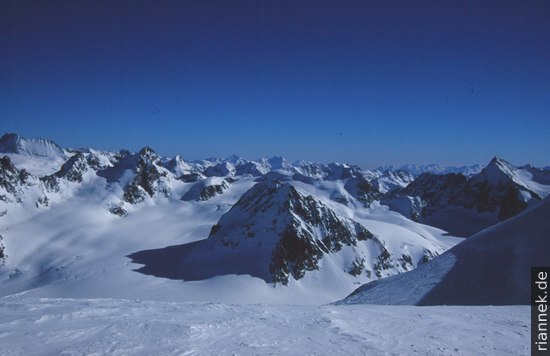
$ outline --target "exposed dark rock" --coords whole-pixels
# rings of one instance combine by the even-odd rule
[[[223,194],[223,192],[229,188],[229,184],[227,179],[223,179],[220,184],[216,184],[208,185],[203,181],[199,182],[188,191],[182,196],[181,200],[185,201],[189,201],[193,200],[198,201],[205,201],[210,199],[218,195]]]
[[[111,214],[123,217],[127,215],[127,212],[121,204],[114,204],[108,208],[108,210]]]
[[[360,276],[364,269],[364,264],[365,260],[361,258],[358,258],[357,260],[356,258],[348,270],[348,273],[354,276]]]
[[[94,153],[85,154],[81,152],[76,152],[73,156],[68,159],[61,167],[59,171],[51,175],[45,176],[40,179],[43,183],[47,191],[53,192],[57,192],[60,190],[59,179],[64,179],[70,182],[81,183],[83,179],[83,175],[89,170],[98,171],[106,167],[101,164],[100,159]]]
[[[4,188],[6,192],[10,194],[11,196],[4,195],[0,196],[0,200],[8,202],[12,202],[12,197],[17,202],[21,202],[21,193],[20,191],[22,187],[31,185],[30,179],[31,175],[24,169],[20,170],[16,168],[8,156],[5,156],[0,159],[0,187]]]
[[[301,279],[307,271],[318,269],[320,259],[326,254],[340,251],[343,246],[356,246],[358,241],[365,240],[374,236],[360,224],[351,220],[338,217],[330,208],[311,196],[303,196],[292,185],[274,181],[257,184],[246,193],[220,221],[212,230],[209,239],[219,240],[227,246],[234,246],[239,240],[235,235],[239,229],[244,227],[246,231],[251,233],[244,236],[261,236],[265,231],[254,226],[254,221],[262,216],[272,216],[271,226],[266,229],[277,237],[277,241],[271,254],[269,269],[272,282],[288,283],[290,277]],[[233,215],[240,216],[244,213],[249,223],[236,227],[232,227]]]
[[[366,207],[369,207],[373,201],[381,199],[382,195],[379,190],[368,182],[364,177],[361,176],[357,178],[351,178],[345,183],[344,188],[348,193],[354,197]]]
[[[167,198],[170,194],[170,189],[164,184],[163,180],[167,178],[168,172],[165,168],[162,167],[160,158],[151,148],[146,146],[138,152],[138,159],[133,180],[125,187],[124,191],[123,200],[132,204],[137,204],[145,200],[147,196],[152,197],[157,193],[163,193]]]
[[[7,255],[5,253],[5,248],[2,242],[4,236],[0,235],[0,265],[7,257]]]
[[[399,208],[403,203],[397,202],[404,197],[420,198],[420,203],[410,207],[410,217],[415,220],[429,222],[432,215],[450,207],[458,207],[475,211],[480,214],[487,213],[494,213],[495,218],[483,220],[476,231],[471,231],[468,235],[475,232],[500,220],[504,220],[516,215],[527,207],[530,201],[539,201],[543,198],[515,178],[516,168],[501,159],[493,158],[489,164],[478,174],[468,178],[460,174],[452,173],[441,175],[426,173],[422,174],[406,187],[386,197],[383,203],[402,213]],[[449,226],[438,226],[445,229],[453,228]],[[423,207],[418,215],[418,207]],[[472,229],[478,225],[471,223]],[[469,225],[467,221],[462,224]]]
[[[196,182],[205,178],[206,177],[199,173],[187,173],[189,174],[184,174],[177,178],[178,179],[186,183],[189,183]]]

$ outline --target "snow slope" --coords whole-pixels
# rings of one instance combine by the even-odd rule
[[[443,236],[445,232],[418,224],[392,212],[370,200],[371,187],[356,167],[341,164],[319,165],[300,163],[303,173],[323,171],[327,179],[314,179],[300,174],[281,158],[266,159],[258,169],[281,168],[256,178],[257,170],[238,157],[231,157],[225,161],[244,168],[241,176],[221,177],[186,173],[181,165],[179,171],[187,176],[177,176],[176,166],[184,162],[180,159],[169,164],[147,146],[138,152],[107,153],[88,149],[76,151],[62,165],[50,160],[53,173],[46,176],[30,176],[11,164],[8,158],[4,158],[0,178],[0,232],[5,257],[0,268],[0,296],[21,293],[38,297],[117,298],[137,298],[170,301],[201,301],[250,303],[265,302],[311,304],[331,302],[343,298],[361,283],[407,270],[453,246],[459,240]],[[354,220],[377,236],[355,247],[353,241],[340,249],[339,243],[330,248],[332,258],[324,258],[307,273],[307,279],[291,278],[287,286],[275,285],[252,271],[235,268],[225,270],[214,254],[204,253],[207,257],[201,263],[213,266],[217,272],[204,279],[192,281],[173,280],[137,273],[141,265],[134,264],[128,256],[138,251],[163,249],[206,240],[212,228],[253,185],[275,176],[297,188],[296,201],[282,200],[277,208],[284,210],[288,202],[303,210],[302,199],[322,208],[323,215],[337,216],[337,220],[329,219],[330,225],[304,224],[305,229],[322,229],[313,234],[316,241],[329,236],[342,226],[331,222]],[[178,255],[173,259],[163,259],[164,268],[177,262]],[[199,164],[212,167],[219,163],[212,160]],[[241,257],[247,255],[244,248],[235,252]],[[291,218],[292,223],[301,223],[308,220]],[[246,223],[262,223],[254,217]],[[270,266],[269,255],[262,265]],[[360,268],[363,258],[365,270]],[[257,228],[256,235],[264,233]],[[366,201],[372,206],[365,209]]]
[[[459,266],[462,259],[439,259],[445,263],[425,265],[426,260],[454,246],[459,241],[439,229],[415,222],[379,203],[380,191],[369,174],[358,167],[334,163],[328,165],[301,161],[291,164],[281,157],[248,161],[238,157],[197,161],[161,158],[149,147],[137,153],[124,152],[112,153],[87,149],[42,156],[28,147],[7,155],[0,168],[0,248],[7,256],[0,256],[0,355],[103,354],[188,354],[316,354],[382,355],[386,354],[459,355],[483,354],[514,355],[527,353],[529,311],[527,307],[386,307],[362,305],[317,305],[342,299],[362,283],[401,272],[419,265],[422,272],[439,269],[445,273],[431,275],[440,281],[453,265]],[[275,226],[285,229],[293,224],[317,246],[335,229],[364,226],[374,237],[361,242],[355,235],[338,250],[338,241],[327,239],[334,245],[303,278],[288,278],[288,284],[270,283],[248,271],[221,271],[200,280],[175,280],[135,272],[143,266],[132,262],[129,256],[137,251],[164,250],[177,253],[180,246],[203,244],[216,224],[227,225],[228,236],[213,236],[245,246],[247,240],[234,234],[242,232],[260,235],[272,225],[273,212],[278,209],[289,224]],[[276,178],[282,181],[282,199],[260,219],[259,215],[233,220],[232,207],[253,186]],[[392,189],[406,185],[407,174],[377,175],[381,189]],[[380,273],[352,275],[348,270],[358,251],[372,272],[379,261]],[[530,167],[522,179],[545,185],[547,173]],[[216,265],[218,256],[204,251],[202,265]],[[176,253],[161,261],[171,268],[182,257]],[[489,250],[509,243],[495,238]],[[404,299],[414,292],[396,289]],[[316,210],[323,223],[311,220]],[[260,200],[250,208],[258,207],[266,201]],[[549,227],[534,220],[535,226]],[[527,256],[532,252],[518,249]],[[245,226],[254,222],[255,228]]]
[[[502,307],[446,307],[378,306],[359,305],[347,306],[316,306],[234,305],[203,303],[171,303],[105,299],[40,299],[15,297],[0,298],[0,355],[103,355],[108,354],[125,355],[417,355],[524,355],[529,353],[530,321],[530,309],[524,306]]]
[[[406,187],[386,195],[382,200],[383,204],[417,221],[443,229],[455,236],[469,236],[483,229],[513,216],[529,207],[537,204],[550,193],[550,172],[530,167],[517,167],[495,156],[479,173],[469,178],[461,174],[450,173],[443,175],[439,174],[425,173],[418,177]]]
[[[542,203],[506,221],[484,230],[478,233],[426,264],[410,272],[367,284],[359,288],[340,303],[346,304],[364,303],[369,304],[458,305],[495,305],[530,304],[530,266],[550,266],[550,234],[550,198],[546,198]]]
[[[423,235],[413,233],[402,236],[375,236],[361,224],[349,218],[341,216],[319,199],[301,193],[290,183],[268,180],[257,184],[245,193],[212,228],[208,239],[183,245],[138,252],[131,255],[133,262],[144,264],[138,271],[161,277],[188,280],[202,280],[217,276],[231,274],[245,274],[260,278],[268,282],[288,284],[289,280],[314,279],[328,286],[332,286],[332,280],[358,282],[390,275],[411,269],[448,248],[448,243],[427,234]],[[395,225],[392,230],[401,229]]]

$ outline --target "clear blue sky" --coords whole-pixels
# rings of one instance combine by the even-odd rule
[[[16,132],[24,136],[51,138],[65,147],[86,146],[107,149],[129,148],[134,151],[147,144],[163,155],[182,154],[184,158],[225,157],[233,153],[249,158],[280,155],[293,159],[349,162],[368,168],[383,164],[418,163],[462,164],[485,163],[495,154],[518,164],[550,165],[550,1],[248,1],[6,1],[0,1],[0,132]]]

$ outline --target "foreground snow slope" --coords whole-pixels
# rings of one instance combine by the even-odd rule
[[[364,303],[371,304],[468,305],[487,305],[530,304],[530,266],[550,266],[550,234],[550,198],[546,198],[542,203],[508,220],[477,233],[440,256],[412,271],[373,282],[362,286],[340,303],[346,304]]]
[[[431,307],[354,305],[350,306],[314,306],[232,305],[205,303],[174,303],[103,299],[37,299],[15,296],[0,298],[0,355],[51,355],[58,354],[75,355],[88,354],[153,355],[394,355],[526,355],[529,349],[529,308],[525,306],[501,307]]]

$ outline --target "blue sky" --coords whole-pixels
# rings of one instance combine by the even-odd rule
[[[165,156],[179,153],[185,158],[224,157],[234,153],[249,158],[278,155],[293,159],[350,162],[369,169],[381,164],[422,163],[458,164],[487,163],[495,154],[518,164],[550,165],[550,2],[544,1],[135,1],[122,2],[82,1],[4,1],[0,2],[0,129],[30,137],[48,137],[65,147],[86,146],[107,149],[138,149],[147,144]]]

